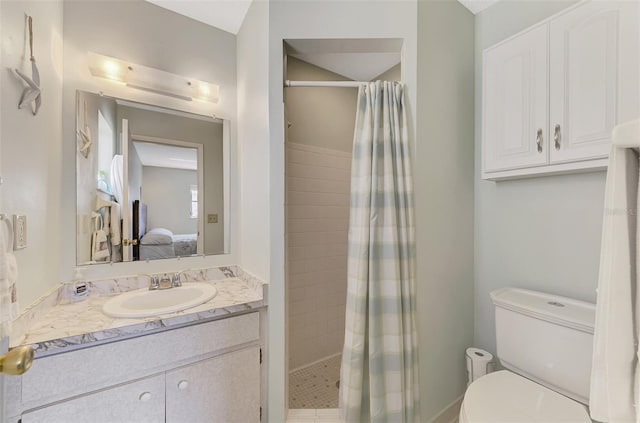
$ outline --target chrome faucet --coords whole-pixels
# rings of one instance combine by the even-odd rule
[[[166,273],[159,275],[150,275],[150,281],[149,290],[160,290],[173,288],[182,286],[181,275],[188,270],[184,270],[171,274]]]
[[[168,289],[173,287],[172,279],[167,273],[160,275],[150,275],[150,283],[149,290],[159,290]]]

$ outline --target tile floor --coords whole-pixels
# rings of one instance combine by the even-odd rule
[[[289,409],[337,409],[338,405],[338,393],[339,389],[337,383],[340,376],[341,355],[337,355],[304,368],[294,371],[289,374]]]
[[[287,423],[341,423],[339,411],[336,407],[332,409],[290,409],[287,418]]]

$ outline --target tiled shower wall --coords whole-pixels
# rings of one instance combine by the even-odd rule
[[[293,143],[286,143],[286,220],[289,317],[289,370],[296,369],[342,351],[344,332],[347,280],[347,236],[349,213],[349,199],[351,154],[340,151]]]

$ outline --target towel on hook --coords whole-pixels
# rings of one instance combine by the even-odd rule
[[[95,219],[94,224],[94,231],[92,237],[92,261],[107,261],[110,257],[107,235],[104,228],[102,217],[100,213],[93,212],[91,217]]]

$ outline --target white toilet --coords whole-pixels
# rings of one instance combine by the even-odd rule
[[[496,329],[497,355],[501,364],[507,369],[485,375],[472,383],[466,391],[460,412],[459,423],[538,423],[591,422],[586,406],[589,398],[593,334],[595,318],[595,305],[581,301],[522,289],[504,288],[492,292],[491,297],[496,308]]]

